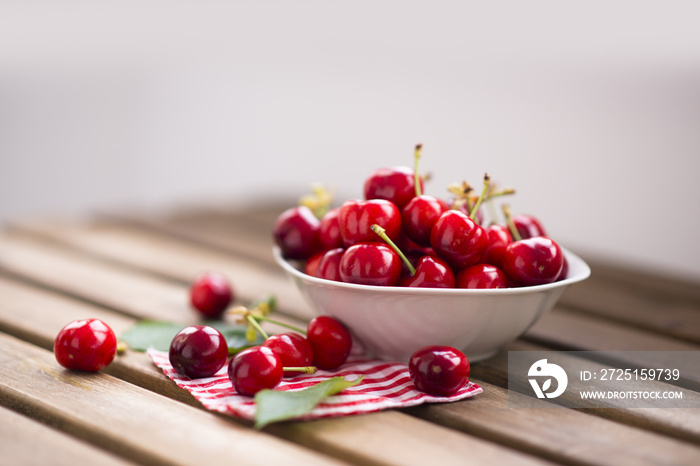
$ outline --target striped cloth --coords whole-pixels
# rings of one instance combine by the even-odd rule
[[[284,378],[276,390],[299,390],[336,376],[342,376],[352,381],[359,376],[365,376],[360,384],[346,389],[340,393],[326,398],[301,419],[313,419],[367,413],[392,408],[400,408],[418,405],[424,403],[439,403],[456,401],[476,395],[483,391],[481,387],[471,382],[467,384],[454,395],[447,397],[432,396],[417,390],[410,379],[407,364],[372,360],[352,355],[343,366],[332,372],[320,370],[312,375],[303,374],[292,378]],[[254,419],[256,407],[252,397],[238,395],[234,390],[228,376],[227,365],[211,378],[191,379],[176,372],[170,363],[168,353],[151,349],[148,354],[156,365],[181,388],[186,389],[207,409],[250,420]]]

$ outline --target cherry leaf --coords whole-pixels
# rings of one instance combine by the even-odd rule
[[[162,351],[168,351],[172,340],[177,333],[188,325],[178,323],[150,320],[141,320],[121,334],[119,340],[125,342],[131,350],[144,352],[150,348]],[[247,326],[239,325],[218,321],[206,321],[198,324],[212,326],[221,332],[227,341],[229,349],[229,354],[233,354],[247,347],[262,344],[263,340],[259,337],[250,343],[246,338],[246,332]]]
[[[308,413],[320,402],[325,398],[336,394],[349,387],[355,386],[361,382],[362,377],[349,381],[342,377],[336,376],[299,391],[263,390],[255,395],[256,406],[255,427],[260,429],[271,423],[297,418]]]

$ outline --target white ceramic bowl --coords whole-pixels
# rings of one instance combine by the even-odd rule
[[[505,345],[515,340],[541,317],[550,310],[568,287],[590,276],[590,267],[579,257],[562,247],[569,266],[568,278],[554,283],[527,287],[500,289],[440,289],[372,286],[344,283],[317,278],[305,274],[297,268],[300,264],[286,261],[281,255],[279,248],[275,247],[272,252],[277,262],[288,274],[317,314],[334,316],[345,324],[369,355],[381,359],[407,362],[414,351],[425,345],[448,345],[461,350],[471,362],[487,359],[495,354]]]

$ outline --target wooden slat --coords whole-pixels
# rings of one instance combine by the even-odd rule
[[[696,345],[674,339],[667,331],[665,336],[651,331],[663,325],[662,321],[650,325],[647,331],[629,327],[605,318],[594,317],[574,310],[558,309],[539,322],[528,334],[529,340],[546,344],[546,348],[581,349],[643,349],[647,348],[660,349],[659,344],[664,348],[689,350]],[[137,252],[147,244],[154,248],[159,249],[157,237],[168,243],[186,245],[184,241],[177,241],[157,233],[146,233],[133,226],[110,225],[107,229],[108,234],[104,235],[104,230],[97,234],[82,227],[70,229],[57,228],[46,236],[80,250],[139,268],[147,268],[150,272],[164,274],[167,261],[163,259],[165,252],[157,254],[161,264],[155,267],[149,262],[153,255],[139,261]],[[683,415],[675,418],[666,412],[677,410],[650,410],[664,412],[660,413],[643,410],[593,409],[589,411],[599,417],[581,414],[587,419],[594,419],[593,423],[604,421],[606,427],[610,423],[624,429],[631,429],[635,426],[694,442],[698,441],[697,423]],[[486,380],[503,385],[505,379],[503,366],[494,361],[475,367],[475,373],[484,375]],[[129,233],[129,242],[135,239],[139,246],[131,250],[132,246],[125,247],[132,253],[125,254],[108,253],[112,239],[121,237],[125,230]],[[537,452],[541,446],[532,445],[523,440],[504,434],[498,440],[522,450]],[[617,307],[623,315],[614,319],[620,322],[625,322],[624,312],[629,302],[624,294],[634,295],[631,290],[616,298],[621,299]],[[198,246],[192,254],[193,258],[210,249]],[[670,440],[644,431],[643,435],[650,435],[662,443]],[[633,346],[646,336],[650,337],[646,342],[648,346]],[[684,316],[693,318],[692,308]],[[672,297],[668,297],[669,302],[678,302]],[[579,460],[573,457],[567,460],[574,462]],[[468,428],[451,426],[460,430]],[[95,236],[100,236],[100,240],[95,241]],[[545,430],[544,434],[553,435]],[[432,413],[432,407],[426,411]],[[501,431],[509,432],[505,427]]]
[[[700,418],[692,409],[650,408],[619,408],[620,405],[613,400],[597,400],[594,406],[602,406],[585,410],[589,414],[598,416],[631,426],[645,429],[696,444],[700,444]],[[505,388],[508,384],[508,356],[507,351],[545,351],[551,348],[518,341],[508,346],[507,350],[488,360],[473,366],[472,373],[474,377]],[[586,362],[584,360],[571,359],[571,368]]]
[[[220,417],[158,395],[102,373],[86,374],[65,370],[56,363],[52,353],[5,335],[0,335],[0,400],[4,405],[31,417],[41,420],[84,440],[138,462],[153,464],[254,464],[267,465],[276,463],[315,464],[333,464],[332,459],[317,453],[234,423]]]
[[[572,287],[561,298],[560,303],[577,311],[583,312],[631,326],[655,332],[694,343],[700,344],[700,301],[697,302],[673,295],[659,293],[647,288],[637,288],[596,277],[594,269],[591,278]]]
[[[336,419],[315,423],[302,422],[268,429],[274,434],[331,455],[352,458],[359,464],[416,464],[417,458],[405,450],[405,440],[413,435],[412,444],[424,448],[438,447],[439,451],[433,457],[449,465],[467,454],[487,460],[499,455],[512,462],[527,464],[532,461],[528,458],[513,452],[500,452],[491,444],[397,412],[387,412],[371,415],[369,421],[365,417]],[[8,298],[0,303],[0,328],[10,328],[19,333],[28,340],[50,348],[53,337],[61,327],[60,323],[69,321],[79,315],[90,315],[101,318],[115,327],[115,331],[127,328],[133,320],[95,308],[91,314],[89,305],[60,296],[0,277],[0,295]],[[201,406],[184,390],[177,388],[173,382],[167,380],[152,363],[146,364],[147,356],[129,351],[128,356],[120,356],[104,371],[143,387],[183,401],[191,400],[193,405]],[[386,434],[381,437],[382,448],[375,450],[364,448],[357,449],[357,445],[365,446],[374,441],[374,433],[366,429],[356,429],[357,422],[370,422]],[[35,319],[50,305],[54,311],[35,326]],[[398,423],[404,427],[401,435],[393,429]]]
[[[532,408],[514,409],[508,407],[508,397],[522,397],[503,388],[480,381],[480,385],[485,389],[483,394],[468,401],[441,405],[415,407],[409,410],[411,414],[475,435],[556,461],[567,464],[608,464],[612,465],[679,464],[696,465],[700,448],[676,440],[571,409],[543,408]]]
[[[605,450],[612,447],[606,436],[581,439],[574,436],[568,437],[560,425],[587,426],[591,431],[620,434],[617,443],[628,442],[631,447],[642,438],[645,448],[638,448],[639,454],[654,459],[654,452],[661,447],[674,446],[679,464],[688,453],[688,449],[667,439],[659,438],[624,426],[610,427],[613,423],[590,416],[570,414],[564,410],[524,410],[513,427],[512,413],[506,412],[503,404],[506,390],[495,386],[487,386],[486,393],[463,403],[430,406],[427,410],[438,410],[436,414],[422,414],[433,422],[445,416],[463,420],[449,426],[475,435],[499,442],[553,460],[585,464],[586,457],[581,449],[573,448],[573,444],[586,444],[593,448]],[[81,316],[93,316],[109,322],[118,332],[133,324],[133,319],[21,283],[0,277],[0,294],[6,298],[0,305],[0,328],[11,328],[28,340],[49,348],[53,337],[63,323]],[[353,452],[354,441],[366,444],[369,438],[358,438],[358,433],[351,434],[352,442],[341,441],[335,434],[328,439],[328,424],[335,425],[338,421],[308,424],[290,430],[288,426],[272,428],[275,434],[304,443],[324,451],[357,457],[361,453]],[[120,376],[128,374],[127,380],[156,391],[162,390],[163,375],[152,365],[144,361],[143,367],[134,368],[130,358],[141,356],[132,352],[126,357],[119,357],[107,370]],[[373,419],[384,428],[389,428],[394,421],[395,414]],[[170,381],[165,382],[173,391],[165,394],[178,398],[187,392],[176,388]],[[609,454],[609,465],[620,461],[620,455]],[[394,452],[401,451],[402,439],[390,439],[396,442]],[[542,415],[551,420],[551,424],[536,422]],[[410,432],[426,432],[425,427],[418,429],[416,425]],[[400,422],[406,427],[412,424],[404,419]],[[530,430],[522,428],[529,424],[535,424]],[[53,309],[49,315],[44,311],[49,308]],[[358,429],[364,436],[367,429]],[[343,420],[348,426],[354,422]],[[576,424],[570,424],[572,415]],[[363,416],[359,422],[368,422]],[[471,422],[464,425],[465,418]],[[545,447],[550,439],[550,448]]]
[[[8,409],[0,406],[0,452],[2,456],[1,460],[2,464],[17,466],[37,466],[42,465],[65,466],[74,466],[82,464],[90,464],[108,466],[123,466],[136,464],[132,462],[100,449],[88,443],[82,442],[64,433]]]
[[[630,269],[618,268],[599,260],[591,264],[592,276],[587,280],[574,286],[564,294],[559,303],[586,313],[590,313],[628,325],[657,332],[696,343],[700,343],[700,283],[654,276]],[[175,214],[158,217],[142,217],[123,215],[119,218],[170,236],[187,238],[234,253],[247,246],[249,252],[260,254],[259,261],[272,261],[266,249],[270,246],[270,234],[274,220],[281,210],[280,206],[270,208],[260,205],[248,209],[210,210],[199,215]],[[206,224],[207,228],[197,228],[200,223]],[[246,225],[243,232],[239,233],[240,225]],[[239,238],[238,234],[244,234],[244,241]]]
[[[189,243],[131,225],[97,224],[89,226],[75,224],[39,225],[34,224],[32,228],[23,228],[19,234],[8,235],[2,243],[16,242],[5,247],[19,249],[14,252],[15,260],[5,259],[0,248],[0,266],[27,276],[41,275],[41,270],[35,271],[32,263],[27,264],[21,254],[32,255],[39,247],[44,255],[51,252],[50,244],[37,244],[36,238],[50,240],[61,247],[53,247],[58,255],[64,256],[68,248],[85,253],[104,261],[140,268],[144,271],[177,281],[188,285],[197,273],[208,270],[216,270],[225,274],[231,281],[239,301],[243,304],[247,304],[273,292],[278,297],[278,302],[285,312],[300,318],[310,319],[313,313],[291,282],[276,265],[262,265],[258,262],[222,253],[214,249]],[[271,249],[266,252],[271,257]]]

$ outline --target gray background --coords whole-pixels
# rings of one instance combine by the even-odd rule
[[[636,266],[684,278],[700,279],[700,261],[697,181],[700,117],[700,39],[695,2],[500,2],[496,4],[459,1],[415,2],[246,1],[242,2],[22,2],[0,1],[0,220],[50,214],[84,215],[99,209],[133,205],[156,209],[210,201],[231,205],[257,199],[296,198],[318,180],[336,188],[338,199],[360,196],[363,179],[377,167],[412,163],[413,144],[424,143],[422,168],[434,175],[426,191],[443,196],[447,182],[466,180],[478,185],[486,170],[502,186],[514,186],[519,193],[509,201],[516,212],[536,214],[558,242],[579,252],[608,257]]]

